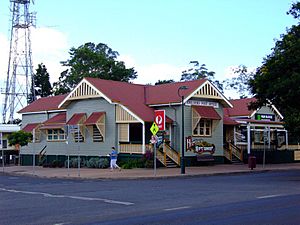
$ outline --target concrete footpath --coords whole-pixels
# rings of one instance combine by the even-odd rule
[[[59,178],[66,179],[70,178],[89,179],[145,179],[178,177],[201,176],[207,176],[227,174],[252,173],[272,171],[295,170],[300,170],[300,163],[291,163],[287,164],[267,164],[263,169],[263,166],[259,164],[252,171],[247,164],[235,165],[224,164],[207,166],[193,167],[186,167],[185,174],[181,174],[181,168],[157,168],[156,172],[152,169],[139,168],[131,169],[126,169],[110,171],[110,169],[70,168],[71,169],[63,168],[45,168],[37,166],[10,166],[0,167],[0,173],[22,176],[22,175],[49,178]]]

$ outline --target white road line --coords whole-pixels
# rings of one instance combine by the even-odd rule
[[[59,195],[47,193],[40,192],[22,191],[12,189],[0,188],[0,191],[2,191],[14,193],[18,193],[34,195],[41,195],[45,197],[60,198],[67,198],[79,200],[88,201],[101,201],[107,203],[114,204],[127,205],[131,205],[135,204],[131,202],[115,201],[116,200],[98,198],[88,197],[75,196],[67,195]]]
[[[272,198],[282,196],[282,194],[279,194],[275,195],[269,195],[256,197],[257,199],[261,199]]]
[[[165,211],[173,211],[178,210],[191,208],[191,206],[184,206],[175,208],[162,209]]]

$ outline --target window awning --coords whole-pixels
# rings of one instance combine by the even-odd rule
[[[194,108],[197,113],[198,113],[200,117],[204,119],[221,120],[221,117],[220,116],[213,107],[209,106],[193,106],[193,110]]]
[[[22,129],[23,131],[31,133],[32,131],[40,125],[40,123],[30,123],[28,124]]]
[[[40,129],[61,129],[65,127],[66,123],[66,112],[61,112],[63,113],[60,113],[54,116],[43,123],[43,126],[40,127]]]
[[[105,112],[93,112],[87,119],[84,123],[84,125],[92,125],[97,124],[97,123],[101,117],[105,115]]]
[[[165,120],[166,118],[166,123],[173,123],[173,121],[170,117],[166,116]]]
[[[73,114],[71,118],[68,120],[67,125],[76,125],[81,123],[79,122],[83,123],[81,122],[82,118],[87,114],[83,113],[76,113],[74,114]]]
[[[65,124],[47,124],[49,125],[44,125],[39,128],[44,130],[48,129],[62,129],[67,125]]]

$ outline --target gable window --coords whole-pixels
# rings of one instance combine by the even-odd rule
[[[212,120],[208,119],[200,119],[200,120],[197,124],[193,131],[193,135],[196,136],[211,136],[212,128]]]
[[[47,130],[47,141],[59,141],[66,140],[66,135],[64,130],[60,129],[51,129]]]

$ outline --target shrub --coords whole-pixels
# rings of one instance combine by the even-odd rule
[[[108,168],[109,166],[109,160],[106,158],[100,158],[99,160],[98,167],[101,168]]]
[[[69,167],[72,168],[77,168],[78,166],[78,157],[74,158],[76,157],[72,158],[69,160]],[[80,165],[80,167],[82,167],[86,166],[86,160],[82,158],[79,159]],[[67,167],[68,160],[66,160],[65,163],[65,167]]]
[[[123,163],[121,167],[124,169],[140,168],[144,167],[144,164],[142,160],[140,159],[128,159],[127,161]]]
[[[94,158],[89,158],[91,159],[87,160],[86,164],[88,168],[97,168],[99,164],[99,158],[93,157]]]

